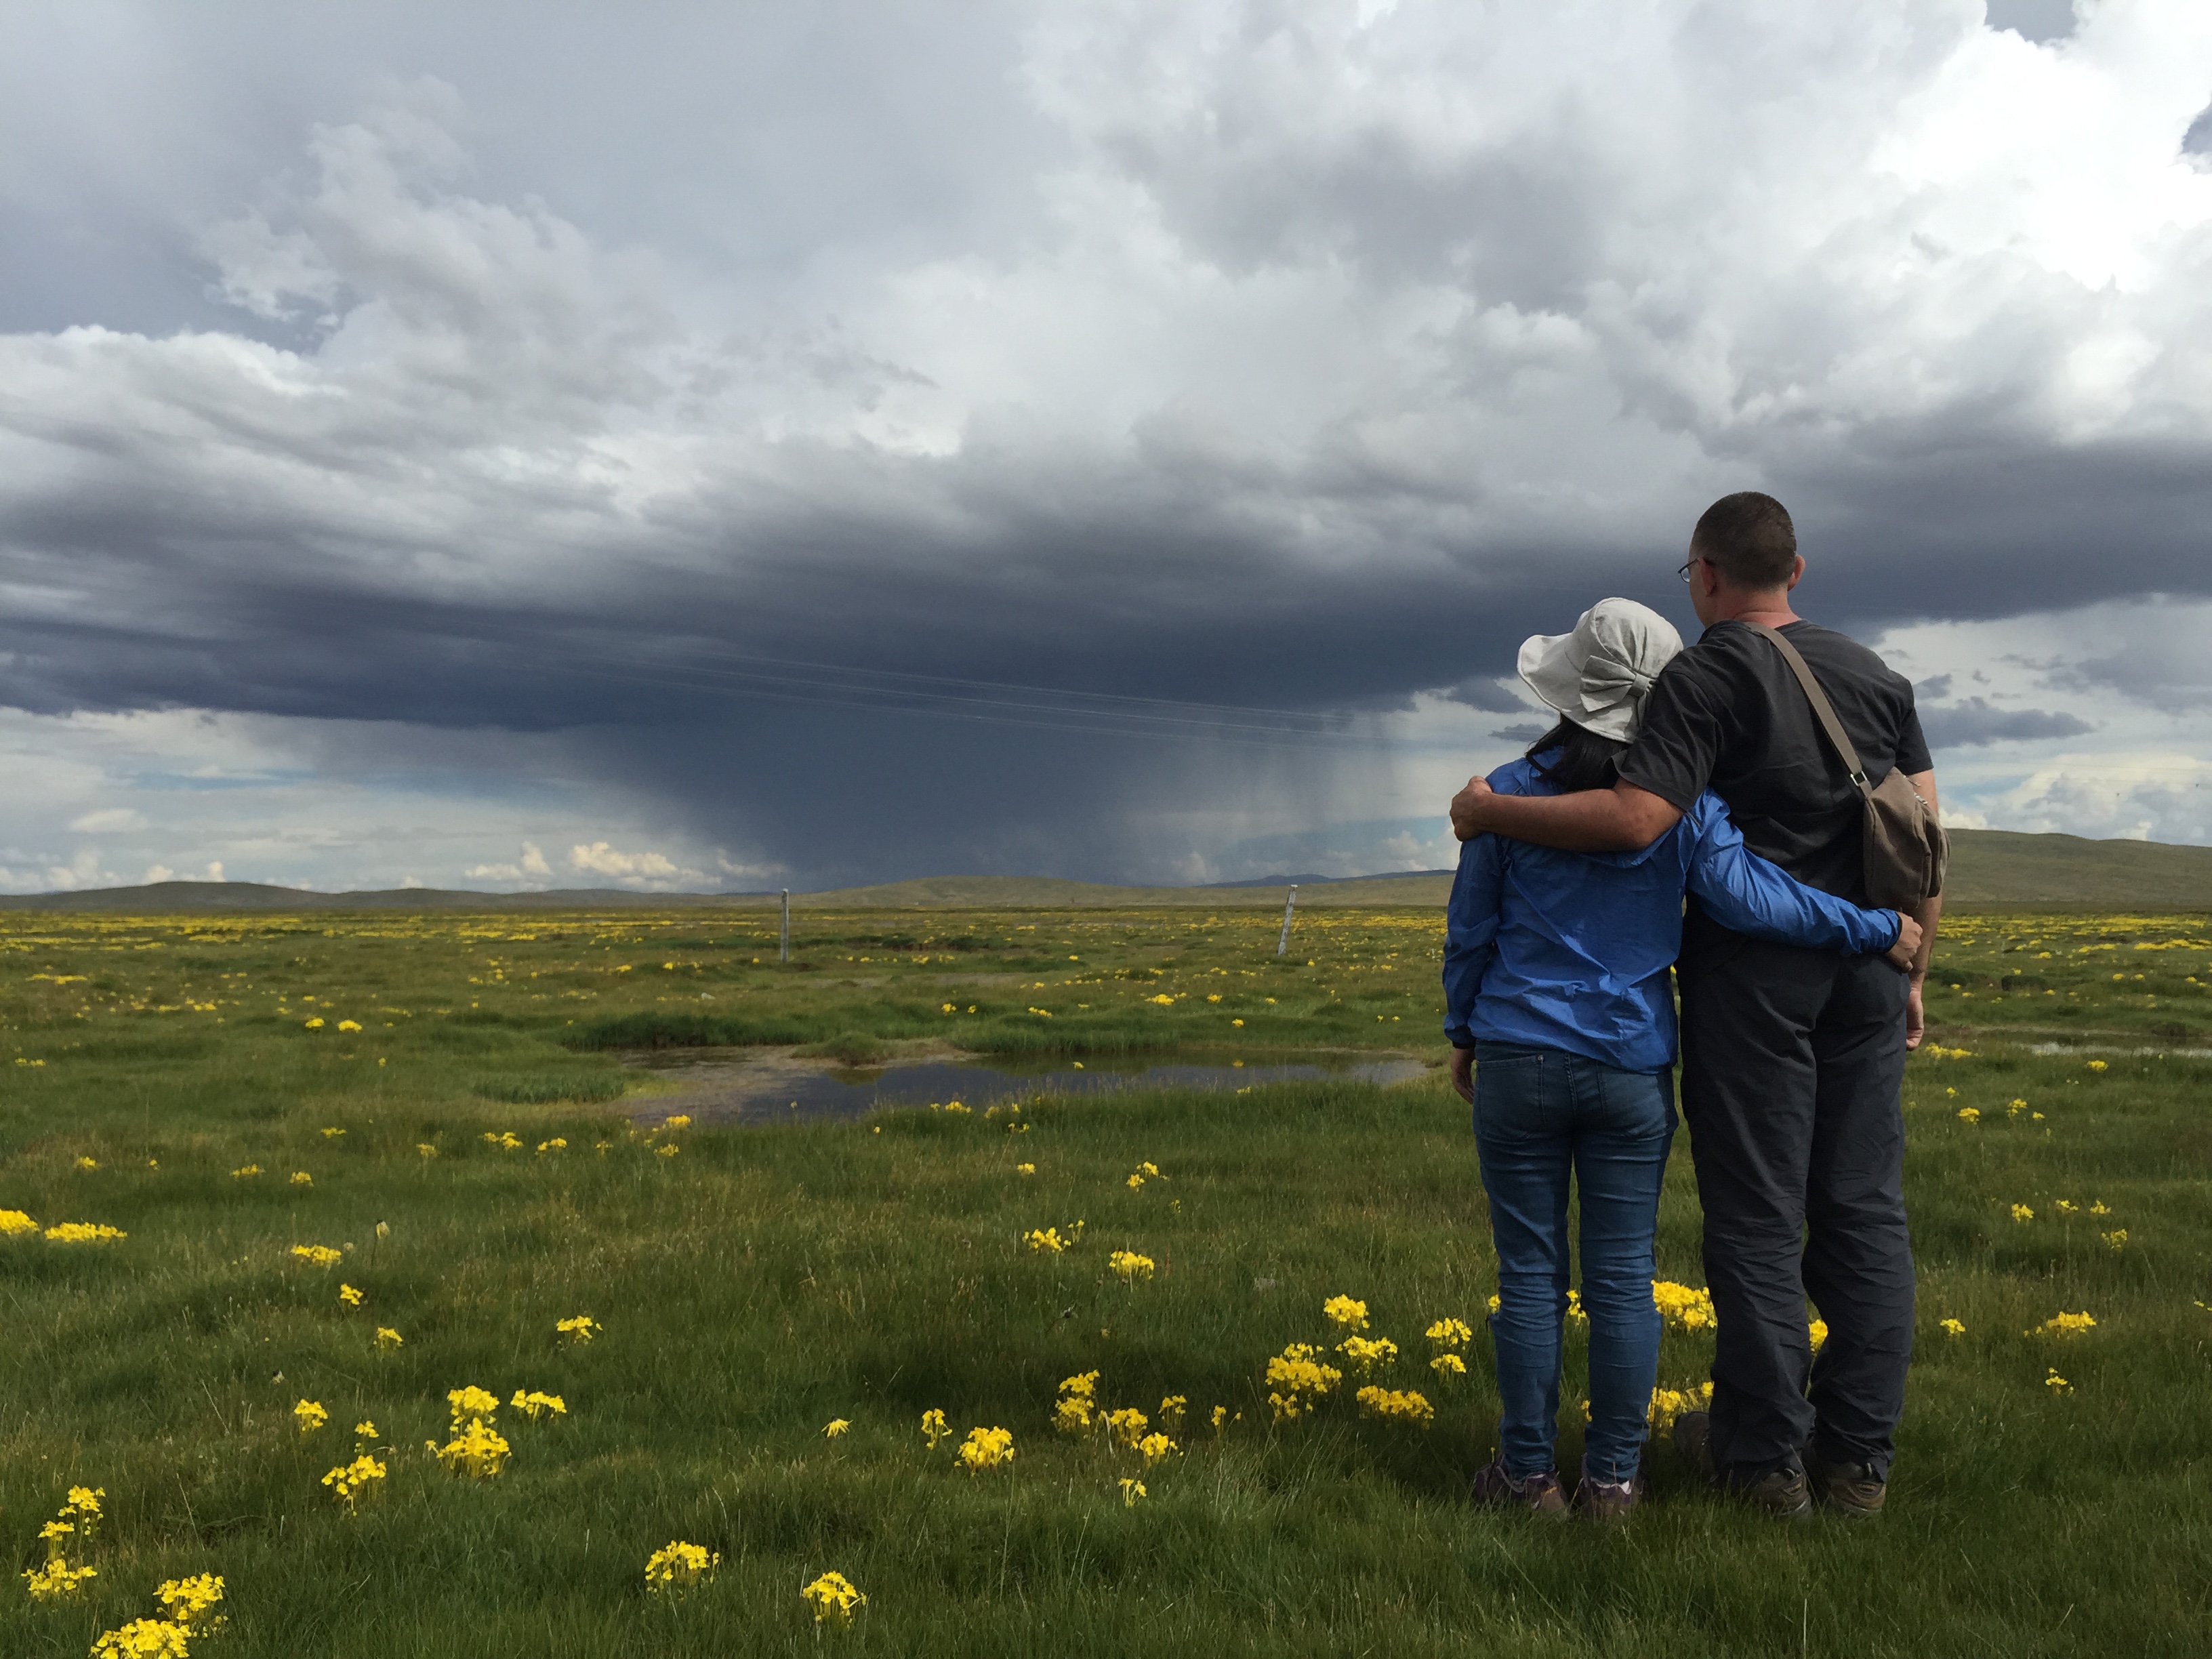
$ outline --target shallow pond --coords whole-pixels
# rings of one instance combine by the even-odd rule
[[[1420,1060],[1396,1055],[1363,1060],[1335,1054],[1284,1063],[1213,1062],[1194,1059],[1066,1063],[1048,1069],[1016,1061],[994,1063],[974,1058],[919,1060],[858,1070],[782,1055],[738,1055],[721,1051],[680,1061],[657,1054],[647,1064],[655,1076],[678,1091],[628,1103],[629,1114],[641,1122],[683,1113],[702,1122],[761,1122],[801,1118],[856,1118],[880,1107],[957,1103],[975,1109],[1038,1093],[1097,1094],[1130,1088],[1237,1089],[1288,1080],[1337,1078],[1389,1085],[1421,1077],[1433,1069]]]

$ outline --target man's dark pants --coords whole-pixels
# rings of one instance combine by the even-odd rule
[[[1682,1103],[1704,1212],[1704,1265],[1717,1317],[1711,1443],[1716,1463],[1737,1480],[1751,1480],[1791,1462],[1808,1445],[1826,1459],[1863,1463],[1885,1478],[1902,1408],[1913,1323],[1912,1270],[1902,1186],[1905,976],[1878,956],[1853,957],[1747,939],[1692,914],[1677,969],[1682,1012]],[[1820,1353],[1811,1355],[1804,1303],[1808,1293],[1829,1329]]]

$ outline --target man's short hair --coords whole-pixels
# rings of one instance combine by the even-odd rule
[[[1692,539],[1692,550],[1717,566],[1732,586],[1760,592],[1785,586],[1793,574],[1798,548],[1790,514],[1777,499],[1759,491],[1742,491],[1725,496],[1711,505],[1698,520]]]

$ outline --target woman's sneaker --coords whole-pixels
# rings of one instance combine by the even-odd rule
[[[1645,1486],[1641,1469],[1627,1482],[1606,1481],[1594,1475],[1585,1456],[1575,1498],[1576,1507],[1593,1521],[1607,1522],[1624,1518],[1641,1503]]]
[[[1547,1471],[1516,1480],[1507,1473],[1501,1456],[1476,1473],[1472,1482],[1473,1495],[1477,1502],[1499,1507],[1519,1507],[1538,1516],[1565,1516],[1568,1503],[1556,1473]]]

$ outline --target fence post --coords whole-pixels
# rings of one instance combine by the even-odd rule
[[[780,941],[780,961],[787,964],[789,958],[790,915],[789,890],[781,890]]]
[[[1297,885],[1293,883],[1289,889],[1277,952],[1279,957],[1285,955],[1291,926]]]

